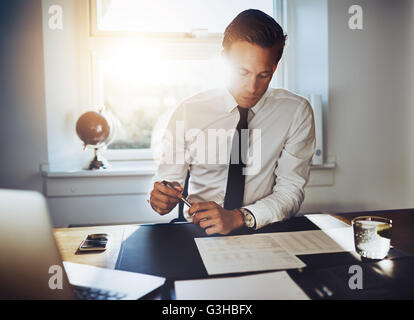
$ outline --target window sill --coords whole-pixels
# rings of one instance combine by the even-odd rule
[[[308,183],[306,187],[320,187],[333,186],[334,184],[334,175],[336,168],[336,162],[334,161],[330,161],[320,165],[312,165],[310,169],[310,175]]]
[[[330,170],[335,169],[336,165],[336,163],[334,162],[328,162],[321,165],[311,165],[311,170]]]
[[[136,161],[134,162],[121,161],[111,162],[111,167],[104,170],[88,170],[84,169],[74,170],[63,170],[65,169],[50,171],[48,165],[41,165],[41,173],[44,178],[62,178],[107,177],[137,176],[143,176],[154,175],[156,170],[156,166],[154,162],[150,161]],[[322,165],[312,165],[310,169],[312,171],[320,170],[329,171],[336,169],[336,164],[333,162],[329,162]]]
[[[112,195],[131,195],[146,194],[149,190],[151,178],[155,173],[156,167],[155,163],[151,161],[137,161],[133,162],[121,161],[113,161],[111,169],[95,171],[83,170],[57,170],[51,171],[47,165],[42,165],[41,171],[44,181],[44,194],[49,197],[91,196]],[[330,162],[317,166],[311,166],[309,181],[306,187],[331,186],[334,184],[334,172],[336,168],[335,162]]]
[[[41,172],[44,182],[44,194],[48,197],[69,197],[92,196],[137,195],[146,195],[149,190],[151,178],[154,175],[156,167],[154,162],[148,161],[133,162],[121,161],[117,162],[113,161],[109,169],[92,171],[84,169],[74,170],[64,169],[50,170],[48,165],[41,165]]]
[[[156,166],[154,162],[150,161],[136,161],[132,162],[126,161],[115,161],[111,163],[111,167],[107,169],[103,170],[89,170],[85,169],[71,170],[67,170],[63,169],[50,171],[48,165],[41,165],[41,173],[44,178],[52,179],[55,178],[76,178],[99,177],[112,177],[135,176],[151,176],[155,174]]]

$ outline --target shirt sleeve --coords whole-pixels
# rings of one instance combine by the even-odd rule
[[[151,181],[151,185],[147,194],[147,199],[150,200],[150,194],[153,188],[154,183],[164,180],[171,181],[176,181],[180,183],[183,188],[186,179],[189,166],[188,162],[186,160],[186,154],[184,126],[185,118],[184,106],[181,104],[172,114],[165,129],[162,134],[159,143],[153,147],[156,153],[155,157],[157,162],[157,167],[156,172]]]
[[[289,129],[286,141],[276,166],[275,173],[275,184],[271,194],[251,204],[244,207],[252,212],[256,220],[256,230],[264,226],[271,223],[288,219],[298,212],[304,199],[304,188],[309,178],[310,166],[312,158],[314,154],[316,145],[315,138],[315,128],[313,111],[308,101],[304,101],[298,108]]]

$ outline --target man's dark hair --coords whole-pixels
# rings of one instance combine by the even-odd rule
[[[282,56],[287,36],[285,35],[281,26],[270,16],[259,10],[253,9],[249,9],[239,13],[236,17],[227,27],[224,33],[224,38],[222,43],[224,50],[230,50],[232,44],[237,41],[245,41],[266,48],[277,48],[276,64],[278,63]]]

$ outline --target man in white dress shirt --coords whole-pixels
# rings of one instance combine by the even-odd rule
[[[310,164],[315,150],[315,132],[312,108],[307,100],[286,90],[268,88],[282,55],[286,37],[282,29],[274,19],[261,11],[250,9],[239,14],[225,30],[223,41],[223,56],[231,65],[232,78],[227,88],[214,89],[196,95],[182,102],[172,115],[163,139],[161,157],[150,196],[150,204],[158,214],[164,215],[176,210],[181,197],[184,183],[189,172],[188,198],[192,205],[183,212],[187,220],[199,225],[208,234],[225,234],[244,226],[255,230],[271,223],[288,219],[297,213],[304,199],[304,188],[308,180]],[[171,182],[176,189],[161,184],[163,180]]]

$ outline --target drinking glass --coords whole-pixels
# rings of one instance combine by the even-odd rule
[[[386,257],[389,251],[392,232],[392,220],[386,218],[370,216],[363,216],[352,219],[352,222],[356,252],[364,258],[375,259],[382,259]]]

